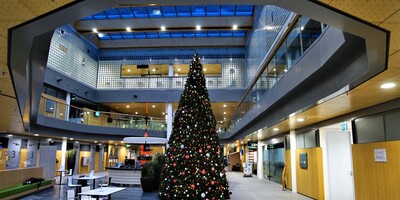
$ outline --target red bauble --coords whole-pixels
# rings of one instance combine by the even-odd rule
[[[186,155],[185,158],[188,159],[189,159],[189,155]]]
[[[205,174],[205,170],[203,169],[201,173],[204,174]]]
[[[214,167],[212,167],[211,170],[214,171]]]
[[[199,153],[202,153],[202,149],[199,149]]]
[[[185,175],[185,171],[182,171],[181,174],[184,175]]]
[[[194,189],[195,187],[194,183],[193,185],[192,183],[191,188]]]
[[[207,145],[208,150],[210,147],[210,145]]]
[[[177,166],[176,165],[175,161],[173,164],[173,167]]]
[[[213,181],[211,181],[211,185],[214,185],[216,183]]]

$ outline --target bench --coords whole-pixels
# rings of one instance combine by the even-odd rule
[[[20,197],[25,196],[38,191],[52,187],[54,184],[54,180],[46,180],[39,183],[36,183],[24,185],[20,184],[12,187],[0,190],[0,200],[3,200],[16,199]]]

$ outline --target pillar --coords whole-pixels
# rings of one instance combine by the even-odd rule
[[[102,171],[103,171],[104,156],[104,146],[100,145],[100,157],[99,161],[100,159],[99,164],[99,169],[97,170]]]
[[[262,143],[259,139],[258,141],[257,148],[257,157],[258,155],[257,163],[257,176],[259,179],[263,179],[264,175],[263,172],[264,174],[263,166],[264,168],[263,164],[264,160],[263,162],[263,150]]]
[[[290,149],[291,165],[292,183],[292,192],[297,193],[297,189],[296,172],[296,165],[297,167],[296,158],[296,147],[297,149],[296,140],[296,135],[295,130],[290,130]]]
[[[167,106],[167,118],[166,116],[167,124],[167,139],[168,141],[172,133],[172,126],[173,118],[172,116],[173,112],[173,108],[172,103],[168,103]]]
[[[61,158],[61,162],[60,169],[63,169],[61,170],[65,169],[66,165],[66,159],[67,143],[67,138],[63,138],[61,148],[62,153]]]
[[[71,99],[71,95],[72,94],[68,93],[66,95],[66,104],[67,104],[65,112],[65,120],[68,121],[69,121],[70,105],[69,107]]]

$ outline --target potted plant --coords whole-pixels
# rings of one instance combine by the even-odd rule
[[[159,190],[159,188],[161,180],[161,175],[164,164],[164,155],[162,154],[156,154],[153,161],[154,178],[153,179],[153,189],[157,191]]]
[[[143,192],[152,192],[153,186],[152,187],[153,183],[154,173],[153,162],[148,162],[144,164],[141,170],[141,185]]]
[[[70,149],[72,150],[68,150],[67,153],[67,167],[69,171],[70,169],[74,170],[75,166],[76,156],[76,149]]]

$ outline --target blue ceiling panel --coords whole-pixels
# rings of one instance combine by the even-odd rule
[[[235,14],[235,5],[221,5],[221,16],[234,16]]]
[[[132,8],[134,14],[136,18],[147,18],[149,17],[147,11],[145,7],[136,7]]]
[[[196,31],[196,37],[207,37],[207,31]]]
[[[135,38],[138,39],[145,39],[146,37],[146,33],[142,32],[138,32],[134,33]]]
[[[239,16],[252,16],[254,7],[253,5],[239,5],[237,6],[236,7],[236,15]]]
[[[100,40],[109,40],[112,38],[108,35],[110,34],[104,33],[106,34],[102,34],[100,38],[100,35],[98,35]]]
[[[120,34],[122,33],[109,33],[110,37],[113,39],[118,39],[116,40],[120,39],[123,39],[122,35]]]
[[[160,32],[158,33],[160,38],[170,38],[171,36],[170,37],[170,32]]]
[[[93,20],[94,19],[91,15],[86,17],[85,17],[80,20]]]
[[[134,39],[135,38],[133,34],[134,33],[129,32],[125,32],[123,33],[122,34],[123,38],[126,39]]]
[[[178,31],[176,32],[171,32],[171,37],[174,38],[182,38],[183,37],[182,32]]]
[[[148,15],[150,16],[148,17],[154,18],[158,18],[163,17],[163,14],[161,8],[158,6],[153,6],[151,7],[146,7]]]
[[[150,39],[159,38],[159,36],[157,32],[146,32],[147,39],[148,38]]]
[[[201,5],[192,5],[191,8],[192,16],[198,17],[205,16],[205,6]]]
[[[130,19],[128,18],[133,18],[135,17],[131,9],[132,8],[118,8],[118,10],[120,14],[120,15],[122,18],[126,18]]]
[[[233,37],[245,37],[246,35],[246,31],[242,30],[240,31],[233,31]]]
[[[117,9],[113,8],[112,8],[110,9],[109,9],[105,11],[104,12],[108,19],[120,19],[121,17]]]
[[[100,20],[107,19],[106,15],[102,12],[98,13],[97,13],[91,16],[95,19],[98,20]]]
[[[176,17],[177,15],[175,8],[175,6],[163,6],[162,8],[161,6],[162,12],[164,17]]]
[[[208,37],[219,37],[220,35],[220,31],[208,31]]]
[[[190,17],[191,15],[191,11],[190,6],[176,6],[176,11],[178,16],[181,17]]]
[[[185,31],[187,32],[183,32],[183,37],[188,38],[192,38],[196,36],[195,33],[196,32],[190,31]]]
[[[220,16],[221,10],[219,5],[207,5],[206,8],[206,15],[209,16]]]
[[[232,31],[220,31],[221,38],[222,37],[232,37]]]

